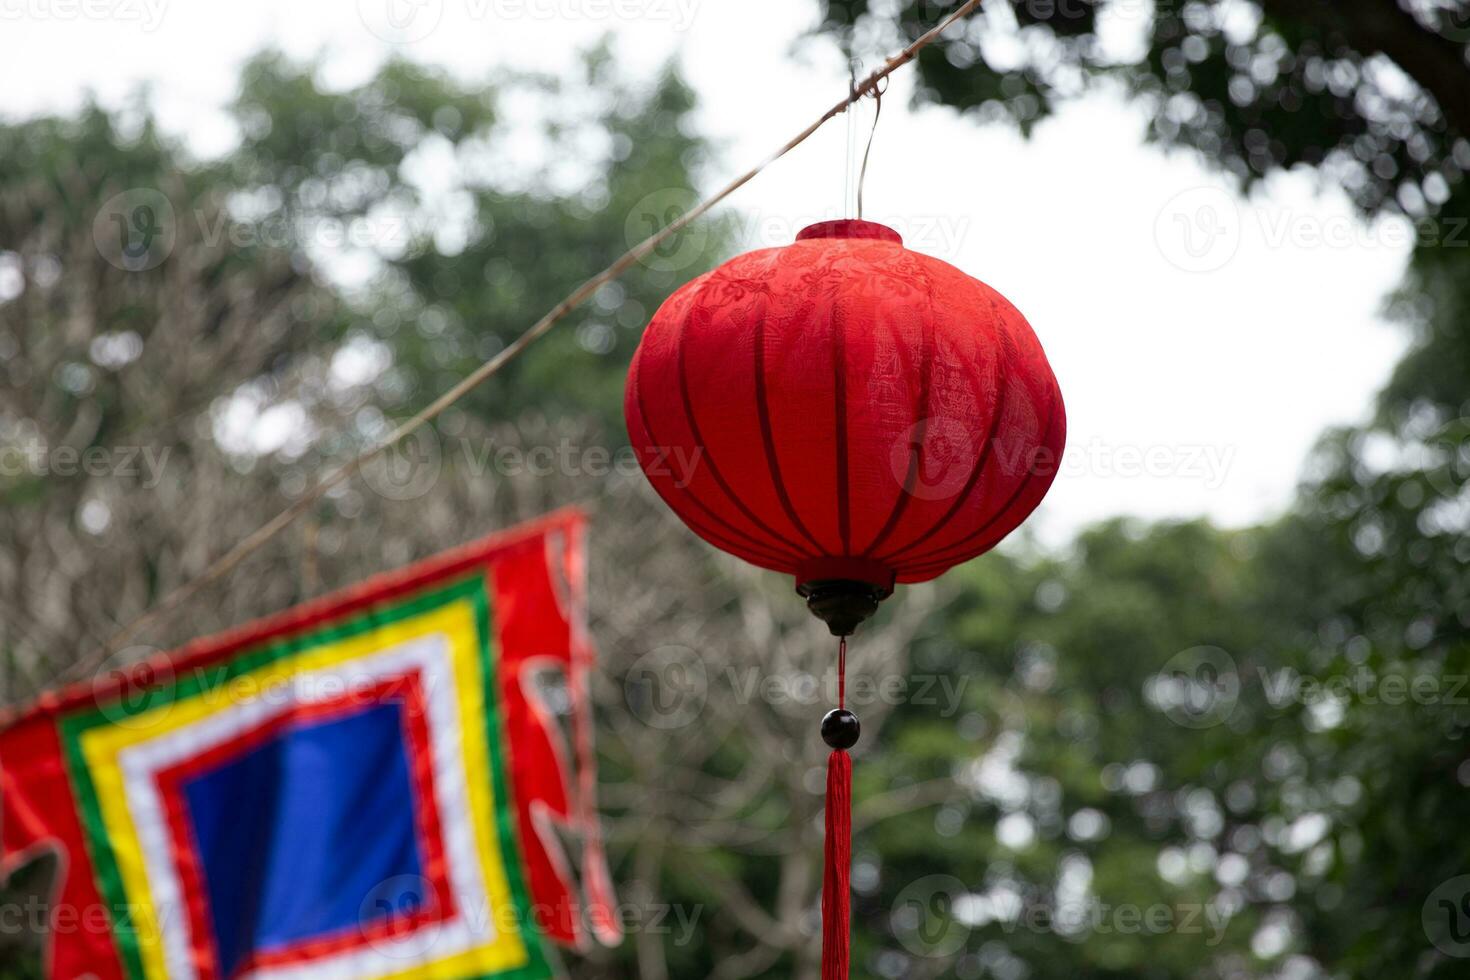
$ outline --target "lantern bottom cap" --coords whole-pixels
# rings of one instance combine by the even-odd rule
[[[832,635],[842,637],[850,636],[857,627],[875,613],[880,603],[889,593],[881,591],[869,583],[849,580],[826,580],[804,583],[797,588],[798,593],[807,599],[808,609],[818,618],[826,623]]]
[[[857,627],[875,613],[881,601],[891,595],[893,587],[892,572],[887,572],[886,581],[882,575],[865,575],[861,578],[853,577],[830,577],[798,576],[797,593],[807,600],[808,609],[818,618],[827,624],[832,635],[842,637],[851,635]]]

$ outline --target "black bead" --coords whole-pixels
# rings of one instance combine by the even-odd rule
[[[853,713],[844,709],[834,709],[826,714],[821,723],[821,735],[825,743],[835,749],[847,749],[856,744],[860,735],[860,723]]]

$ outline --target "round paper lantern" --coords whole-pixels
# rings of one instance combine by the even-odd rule
[[[874,222],[841,219],[809,226],[792,245],[742,254],[680,288],[656,312],[632,361],[624,400],[629,435],[640,464],[660,496],[695,533],[713,545],[762,567],[791,574],[814,612],[838,635],[848,635],[899,582],[923,582],[992,548],[1033,511],[1054,479],[1065,438],[1065,413],[1059,389],[1038,340],[1023,316],[1001,294],[943,261],[904,248],[897,232]]]

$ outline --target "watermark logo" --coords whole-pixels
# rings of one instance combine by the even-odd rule
[[[376,493],[388,500],[401,501],[416,499],[426,494],[436,485],[443,467],[443,454],[439,439],[431,424],[424,424],[392,445],[382,450],[364,464],[362,470],[364,482]]]
[[[625,221],[625,239],[631,249],[651,236],[664,230],[697,205],[698,199],[692,190],[667,188],[647,194],[632,207]],[[647,267],[658,272],[678,272],[699,261],[708,246],[708,231],[704,223],[697,220],[684,226],[662,241],[639,260]]]
[[[171,663],[159,657],[160,651],[155,647],[143,645],[124,648],[116,654],[118,661],[129,666],[106,669],[97,676],[95,683],[98,690],[98,712],[118,728],[138,730],[155,726],[165,717],[173,701],[177,678]]]
[[[460,440],[450,443],[448,450],[472,476],[528,476],[542,479],[555,476],[604,478],[614,474],[621,476],[637,476],[640,471],[639,456],[631,447],[625,446],[615,449],[598,445],[580,445],[564,438],[555,445],[544,443],[533,445],[497,445],[491,440]],[[678,489],[689,487],[703,455],[703,447],[697,446],[691,450],[681,446],[645,446],[641,448],[643,462],[641,469],[651,477],[665,477]]]
[[[890,913],[890,924],[893,934],[906,949],[918,956],[933,957],[951,956],[964,948],[971,929],[955,916],[956,905],[969,893],[967,887],[956,877],[944,875],[930,875],[910,883],[896,897]]]
[[[460,0],[453,9],[457,16],[475,23],[494,21],[499,23],[527,20],[540,22],[563,21],[655,21],[669,23],[674,31],[682,32],[691,27],[699,0]],[[358,0],[360,20],[372,34],[391,44],[409,44],[425,39],[441,25],[445,11],[445,0]]]
[[[664,730],[673,730],[685,727],[695,720],[703,710],[708,697],[708,673],[703,660],[695,650],[685,646],[674,644],[659,647],[641,656],[634,663],[625,678],[625,697],[631,711],[649,727]]]
[[[1348,704],[1366,707],[1437,706],[1470,706],[1470,674],[1445,673],[1413,665],[1399,665],[1382,671],[1362,665],[1325,676],[1306,675],[1291,665],[1271,666],[1256,664],[1253,670],[1241,673],[1231,655],[1218,647],[1198,646],[1177,653],[1142,687],[1146,701],[1175,723],[1188,728],[1205,729],[1228,721],[1247,683],[1273,711],[1284,711],[1296,705],[1311,709],[1318,725],[1336,725]]]
[[[783,247],[792,244],[800,231],[814,224],[851,218],[848,213],[835,209],[800,213],[757,209],[723,213],[719,220],[735,239],[748,243],[753,248]],[[919,214],[908,213],[871,215],[867,220],[888,227],[899,235],[906,249],[938,257],[956,258],[973,225],[968,217],[951,214]]]
[[[975,442],[968,428],[953,417],[936,416],[914,423],[891,447],[889,456],[890,468],[895,480],[916,498],[929,501],[951,499],[960,493],[969,481],[976,459]]]
[[[1233,658],[1225,650],[1211,646],[1196,646],[1177,653],[1145,685],[1144,696],[1170,720],[1183,727],[1201,729],[1212,727],[1228,719],[1239,698],[1241,685],[1240,676]]]
[[[399,875],[387,879],[373,887],[364,898],[359,907],[359,927],[371,946],[386,956],[402,959],[418,959],[430,950],[441,934],[440,930],[417,930],[419,925],[438,911],[438,899],[431,884],[424,877],[417,875]]]
[[[398,45],[411,44],[427,37],[439,26],[444,12],[444,0],[358,0],[358,13],[360,19],[369,32],[387,43]]]
[[[1265,699],[1274,708],[1280,710],[1292,705],[1319,706],[1345,705],[1350,702],[1365,706],[1442,705],[1462,707],[1470,704],[1470,676],[1454,673],[1420,672],[1376,672],[1363,665],[1322,678],[1304,674],[1289,666],[1274,670],[1258,667],[1257,672]]]
[[[1201,273],[1217,271],[1232,260],[1240,247],[1242,235],[1242,219],[1236,199],[1226,190],[1216,187],[1197,187],[1178,193],[1166,203],[1155,219],[1154,234],[1157,247],[1167,261],[1186,272]]]
[[[912,674],[851,672],[845,678],[845,697],[848,704],[859,709],[871,705],[897,706],[910,705],[926,708],[932,717],[948,718],[956,716],[964,705],[964,694],[972,677],[935,673]],[[776,708],[790,708],[794,714],[807,714],[815,707],[834,704],[838,700],[839,684],[835,670],[821,677],[807,672],[769,672],[755,666],[742,669],[731,665],[719,671],[720,680],[730,688],[733,702],[744,706],[759,700]]]
[[[1439,33],[1450,40],[1462,43],[1470,43],[1470,8],[1462,4],[1439,4],[1436,12]]]
[[[212,249],[227,245],[240,249],[263,247],[289,250],[300,244],[331,251],[350,249],[374,249],[387,254],[401,254],[415,238],[429,230],[426,222],[418,216],[397,214],[360,216],[347,220],[338,217],[319,215],[269,216],[254,220],[241,219],[227,212],[195,207],[192,217],[200,242]]]
[[[1461,416],[1450,420],[1424,440],[1425,448],[1435,457],[1427,461],[1422,470],[1428,483],[1442,497],[1455,498],[1470,481],[1470,417]]]
[[[106,261],[123,271],[136,272],[150,270],[161,264],[173,250],[176,238],[175,214],[171,203],[160,191],[150,188],[134,188],[115,195],[103,204],[94,218],[92,233],[95,246]]]
[[[1443,882],[1427,898],[1422,908],[1422,922],[1426,935],[1434,946],[1447,955],[1458,958],[1470,958],[1470,875],[1461,875]]]
[[[1202,443],[1114,444],[1094,437],[1085,442],[1073,441],[1060,452],[1026,438],[978,440],[969,427],[954,417],[934,417],[915,423],[893,440],[889,450],[890,476],[917,499],[944,501],[965,491],[979,462],[1011,478],[1023,476],[1055,476],[1157,481],[1163,479],[1196,482],[1214,491],[1224,485],[1234,464],[1236,446]]]
[[[1239,200],[1222,187],[1194,187],[1173,197],[1161,208],[1155,219],[1154,232],[1157,249],[1167,261],[1186,272],[1209,273],[1223,268],[1236,257],[1247,229],[1254,244],[1272,250],[1389,250],[1402,254],[1414,248],[1470,249],[1470,219],[1453,215],[1410,217],[1386,214],[1369,221],[1349,211],[1327,213],[1284,206],[1262,206]]]

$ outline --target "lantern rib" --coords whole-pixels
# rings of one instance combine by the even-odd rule
[[[684,401],[684,417],[689,421],[689,429],[706,465],[710,467],[710,475],[736,508],[748,520],[772,538],[778,548],[788,548],[792,545],[773,527],[769,525],[737,494],[714,461],[714,454],[700,429],[700,422],[694,412],[694,398],[689,392],[689,376],[685,361],[686,345],[682,341],[682,337],[689,328],[689,317],[685,316],[679,323],[680,344],[678,361],[679,371],[679,395]],[[804,556],[795,551],[788,560],[794,563]],[[760,371],[757,365],[756,380],[758,390],[760,383]]]
[[[1010,511],[1031,483],[1022,478],[1002,507],[992,513],[982,525],[959,540],[906,561],[905,568],[911,571],[926,571],[933,567],[952,564],[953,553],[957,552],[962,556],[972,543],[991,529],[1000,518]],[[1049,442],[1049,438],[1054,432],[1058,416],[1057,405],[1060,399],[1054,394],[1044,433],[1043,446]]]
[[[996,402],[986,437],[965,484],[948,510],[926,531],[903,546],[879,559],[885,563],[897,565],[899,557],[911,551],[938,533],[966,503],[987,463],[1005,407],[1008,384],[1002,384],[997,387]]]
[[[912,454],[901,491],[884,525],[862,553],[862,557],[869,557],[887,538],[897,526],[911,499],[913,486],[922,465],[923,451],[922,438]],[[932,385],[932,362],[936,346],[932,321],[924,319],[921,336],[923,345],[919,359],[919,391],[916,400],[915,419],[928,420]]]
[[[791,500],[783,479],[775,447],[764,371],[765,349],[765,331],[759,322],[754,332],[753,348],[756,410],[769,474],[779,502],[791,523],[812,545],[819,556],[825,550],[801,520]]]
[[[504,348],[374,444],[324,476],[276,516],[239,541],[197,575],[175,587],[154,604],[113,633],[94,656],[81,658],[60,676],[62,680],[74,680],[103,666],[138,632],[176,610],[206,586],[222,578],[284,530],[334,488],[359,474],[364,466],[430,422],[513,361],[566,316],[657,248],[805,141],[830,120],[847,110],[853,103],[875,91],[881,82],[941,36],[948,28],[977,9],[984,0],[966,0],[948,16],[889,59],[773,153],[734,178],[710,196],[627,251],[600,272],[582,283]]]
[[[695,529],[706,539],[730,551],[742,551],[760,558],[761,562],[783,566],[790,559],[771,551],[712,510],[694,494],[682,490],[682,496],[693,503],[712,520],[728,529],[735,538],[729,538],[718,532],[714,532],[705,527]],[[656,446],[663,445],[654,432],[643,399],[642,388],[635,368],[631,381],[639,407],[639,422],[648,438],[648,443]],[[696,431],[696,441],[704,458],[708,460],[708,449],[699,440]],[[717,481],[722,481],[712,466],[711,470]],[[663,497],[663,493],[655,483],[655,489]]]
[[[832,308],[832,346],[834,385],[834,452],[837,471],[836,478],[836,504],[839,534],[844,554],[852,554],[848,453],[845,322],[840,303]]]

